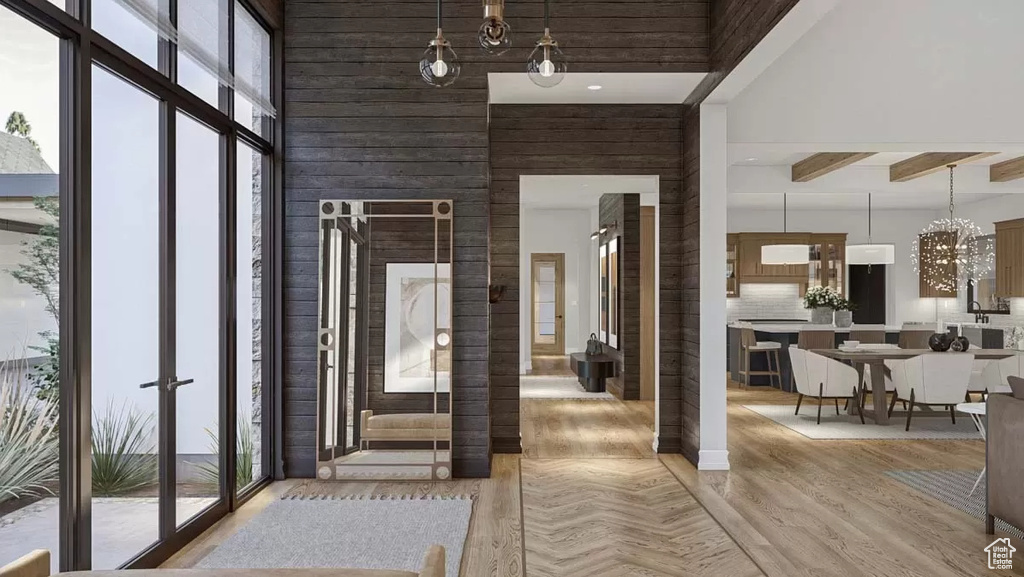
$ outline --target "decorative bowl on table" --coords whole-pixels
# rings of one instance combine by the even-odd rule
[[[961,352],[968,351],[970,347],[970,342],[965,336],[959,336],[954,339],[952,339],[950,344],[949,349],[956,352]]]

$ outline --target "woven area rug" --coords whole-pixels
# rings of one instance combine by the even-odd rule
[[[197,568],[353,568],[419,571],[429,545],[440,544],[446,549],[446,577],[458,577],[472,510],[472,500],[467,497],[439,498],[293,498],[275,501],[202,560]]]
[[[587,393],[576,377],[530,376],[521,376],[520,381],[520,398],[535,399],[578,399],[611,400],[616,398],[608,392],[594,393]]]
[[[973,494],[969,494],[981,470],[898,470],[896,471],[887,471],[886,475],[916,490],[981,520],[983,529],[986,512],[985,501],[985,480],[983,479]],[[1024,532],[997,519],[995,529],[1014,536],[1019,539],[1024,539]]]
[[[805,399],[799,415],[794,415],[795,405],[742,405],[747,409],[763,416],[808,438],[818,440],[983,440],[967,414],[958,414],[956,425],[952,424],[947,413],[931,415],[914,415],[909,432],[904,430],[906,419],[894,417],[887,426],[878,425],[870,418],[865,419],[865,425],[860,423],[859,417],[844,414],[836,415],[833,401],[827,400],[822,409],[821,425],[816,424],[817,402],[812,399]]]

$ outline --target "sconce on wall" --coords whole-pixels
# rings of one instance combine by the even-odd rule
[[[504,297],[506,293],[507,289],[507,285],[500,285],[490,284],[488,288],[489,288],[489,303],[494,304],[500,302]]]
[[[597,240],[603,235],[607,233],[611,230],[617,230],[617,220],[615,222],[604,224],[596,231],[590,235],[591,240]]]

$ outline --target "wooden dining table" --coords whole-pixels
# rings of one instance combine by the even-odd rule
[[[935,352],[929,349],[867,349],[814,349],[810,352],[851,364],[858,372],[858,382],[863,382],[864,366],[872,366],[871,375],[871,388],[873,403],[873,410],[864,410],[864,416],[873,418],[876,424],[888,425],[890,421],[886,402],[885,375],[885,360],[904,360],[924,354],[969,354],[953,352]],[[979,360],[997,360],[1016,355],[1017,351],[1005,349],[975,349],[968,352]],[[847,410],[851,414],[856,414],[856,406],[851,402]]]

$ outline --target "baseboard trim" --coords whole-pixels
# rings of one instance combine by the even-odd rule
[[[491,442],[492,452],[496,454],[522,454],[522,448],[521,439],[518,437],[494,437]]]
[[[730,469],[728,454],[728,450],[700,450],[697,469],[704,471],[721,471]]]
[[[489,460],[461,459],[454,459],[452,463],[453,475],[454,478],[489,478],[491,473]]]
[[[657,453],[662,454],[677,454],[681,452],[681,447],[680,440],[676,438],[663,438],[659,436],[658,439]]]

